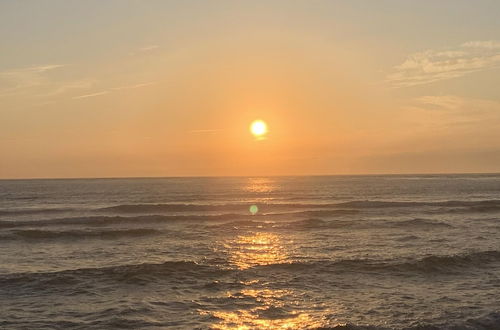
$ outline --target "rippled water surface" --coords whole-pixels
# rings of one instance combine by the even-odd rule
[[[253,329],[278,328],[335,328],[398,329],[402,328],[437,329],[500,329],[500,175],[422,175],[418,176],[376,176],[106,179],[66,180],[0,180],[0,327],[8,329],[101,328],[230,328]]]

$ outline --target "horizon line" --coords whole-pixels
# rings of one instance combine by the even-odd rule
[[[42,177],[8,178],[0,178],[0,181],[33,180],[88,180],[121,179],[162,179],[193,178],[243,178],[266,177],[312,177],[357,176],[414,176],[435,175],[433,176],[442,175],[500,175],[500,172],[439,172],[417,173],[412,173],[368,173],[346,174],[295,174],[273,175],[189,175],[167,176],[124,176],[82,177]]]

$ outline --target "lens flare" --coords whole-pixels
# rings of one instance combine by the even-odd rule
[[[254,215],[258,212],[258,208],[257,205],[251,205],[249,209],[250,213],[253,215]]]

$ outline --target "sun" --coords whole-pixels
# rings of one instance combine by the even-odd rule
[[[250,132],[257,138],[262,138],[268,132],[267,125],[264,121],[259,119],[260,120],[255,120],[251,123],[250,128]]]

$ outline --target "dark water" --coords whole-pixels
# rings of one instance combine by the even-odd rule
[[[0,181],[0,327],[8,329],[127,328],[238,328],[242,329],[331,327],[335,328],[500,329],[500,175],[439,175],[433,176],[367,176],[232,178],[190,178]]]

